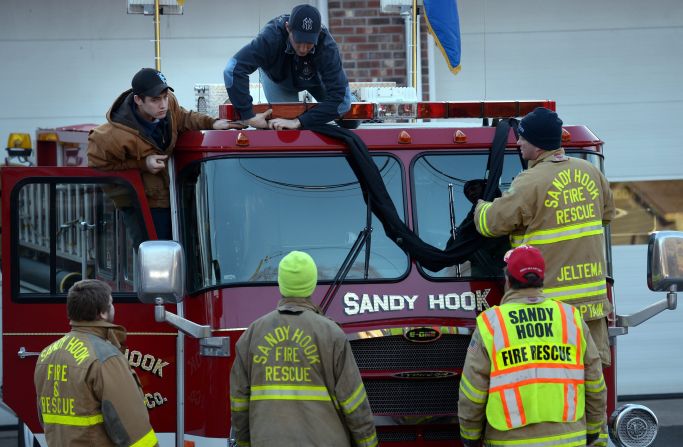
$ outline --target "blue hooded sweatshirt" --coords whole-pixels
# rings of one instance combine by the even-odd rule
[[[272,81],[289,89],[300,91],[315,87],[324,89],[325,97],[317,106],[299,116],[302,128],[308,128],[332,121],[348,111],[350,104],[344,100],[349,90],[348,80],[344,71],[337,45],[327,29],[323,26],[313,50],[303,57],[297,56],[289,40],[289,36],[285,25],[290,15],[282,15],[268,22],[256,38],[238,52],[229,60],[224,72],[225,85],[231,102],[243,121],[254,117],[253,100],[249,93],[249,75],[260,67]]]

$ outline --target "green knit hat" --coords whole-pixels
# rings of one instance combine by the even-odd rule
[[[281,260],[278,269],[278,279],[279,289],[283,297],[307,298],[311,296],[317,285],[317,268],[311,256],[306,253],[299,251],[292,251]]]

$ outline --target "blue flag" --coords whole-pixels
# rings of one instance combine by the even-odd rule
[[[450,71],[455,74],[460,71],[461,43],[460,34],[459,19],[456,0],[424,0],[425,18],[430,31],[448,64]]]

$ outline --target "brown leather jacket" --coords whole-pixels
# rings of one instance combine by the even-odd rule
[[[168,146],[164,149],[160,148],[153,139],[146,136],[134,115],[134,106],[132,89],[122,93],[115,101],[106,116],[108,122],[93,129],[88,137],[89,143],[87,150],[89,166],[104,170],[115,170],[136,169],[140,170],[149,206],[153,208],[169,208],[169,178],[166,169],[154,175],[146,170],[145,159],[148,155],[157,154],[172,155],[179,133],[189,130],[212,129],[215,119],[207,115],[187,110],[179,105],[175,96],[169,90],[168,121]],[[132,205],[123,193],[112,198],[119,207]]]
[[[528,170],[522,172],[514,179],[509,190],[492,202],[480,201],[476,206],[474,220],[478,232],[487,237],[495,237],[509,234],[513,247],[523,244],[533,245],[542,251],[546,264],[544,287],[545,296],[572,304],[580,310],[585,320],[593,320],[605,317],[611,310],[611,305],[607,299],[605,245],[603,226],[608,224],[615,216],[615,206],[608,182],[597,168],[584,160],[565,156],[563,148],[553,151],[548,151],[536,160],[530,162]]]
[[[319,309],[307,298],[286,298],[281,300],[276,310],[258,319],[245,331],[236,344],[236,356],[230,375],[231,421],[239,446],[325,447],[374,447],[378,443],[372,414],[363,383],[348,341],[344,333],[334,322],[319,314]]]
[[[38,359],[34,375],[39,419],[45,431],[47,443],[51,447],[121,446],[152,447],[159,444],[151,426],[140,383],[120,350],[126,336],[124,328],[104,321],[80,322],[71,321],[72,331],[43,349]]]

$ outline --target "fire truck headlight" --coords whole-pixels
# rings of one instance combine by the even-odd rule
[[[658,421],[656,415],[648,408],[642,405],[630,404],[625,404],[614,411],[609,419],[609,431],[610,437],[615,444],[620,447],[647,447],[652,445],[658,433]]]

